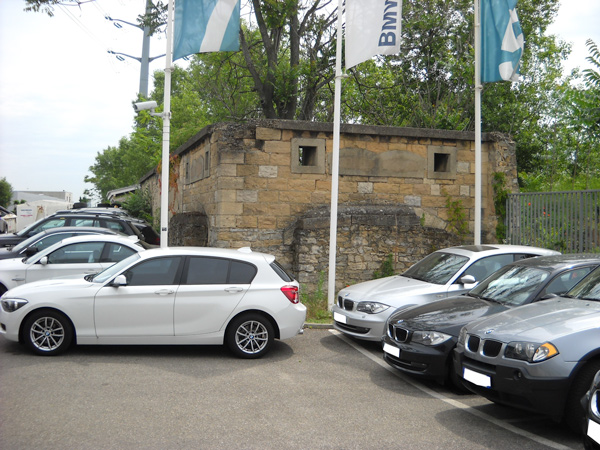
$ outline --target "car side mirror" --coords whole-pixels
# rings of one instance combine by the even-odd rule
[[[464,276],[460,278],[459,282],[464,285],[465,284],[472,284],[476,283],[476,279],[471,275],[464,275]]]
[[[30,247],[25,250],[25,255],[28,257],[32,256],[37,253],[38,253],[39,249],[36,247]]]
[[[48,264],[48,258],[49,257],[46,256],[42,257],[39,261],[40,264],[44,266]]]
[[[117,287],[122,286],[126,286],[127,284],[127,280],[125,276],[121,274],[114,278],[112,282],[111,281],[111,286]]]

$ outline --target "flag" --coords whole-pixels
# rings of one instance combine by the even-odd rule
[[[401,18],[402,0],[346,0],[345,67],[350,68],[379,54],[385,55],[396,54],[400,51],[401,28]]]
[[[524,36],[518,18],[516,10],[517,0],[481,0],[481,19],[482,41],[481,74],[481,82],[510,81],[518,81],[520,62],[524,47]]]
[[[240,10],[240,0],[177,0],[175,4],[173,60],[196,53],[239,50]]]

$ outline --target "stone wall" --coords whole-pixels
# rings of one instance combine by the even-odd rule
[[[203,245],[234,248],[250,245],[254,250],[272,253],[304,283],[315,284],[320,274],[328,272],[329,216],[333,138],[333,124],[270,120],[261,120],[242,124],[222,123],[207,127],[176,151],[175,172],[171,175],[169,245]],[[342,125],[340,141],[337,287],[369,279],[388,255],[392,254],[395,267],[399,272],[434,249],[459,243],[459,238],[449,232],[447,196],[458,201],[467,214],[470,233],[474,228],[474,201],[475,157],[473,133],[440,130]],[[482,138],[482,242],[494,242],[495,219],[491,181],[495,171],[505,173],[511,189],[516,189],[516,162],[513,144],[499,134],[485,134]],[[155,217],[159,217],[160,191],[157,175],[153,173],[142,179],[143,188],[152,191]],[[472,242],[472,236],[466,236],[466,242]]]

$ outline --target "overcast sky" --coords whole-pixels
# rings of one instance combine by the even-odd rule
[[[82,196],[85,189],[93,187],[83,181],[97,154],[110,146],[117,146],[120,138],[132,132],[134,113],[131,103],[139,90],[139,62],[126,56],[122,62],[106,52],[111,50],[137,57],[141,55],[142,30],[124,24],[118,29],[106,16],[135,23],[135,17],[143,11],[146,0],[101,0],[83,5],[82,9],[67,7],[57,9],[55,17],[33,12],[24,13],[24,0],[1,0],[0,5],[0,178],[5,177],[15,190],[71,191],[76,201]],[[568,2],[563,0],[557,22],[550,31],[574,45],[568,68],[587,65],[585,59],[588,55],[585,41],[590,38],[600,45],[600,0],[579,0]],[[153,38],[150,55],[154,56],[165,53],[165,38]],[[159,58],[150,64],[150,72],[164,69],[165,58]]]

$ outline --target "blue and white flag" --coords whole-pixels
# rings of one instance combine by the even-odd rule
[[[520,62],[524,47],[524,36],[518,18],[516,10],[517,0],[481,0],[481,21],[482,39],[481,78],[482,82],[509,81],[518,81]]]
[[[240,9],[240,0],[177,0],[175,4],[174,19],[174,37],[173,60],[197,53],[225,51],[239,51]]]
[[[345,40],[345,68],[350,68],[379,54],[384,55],[396,54],[400,51],[401,29],[402,0],[346,0]]]

